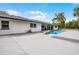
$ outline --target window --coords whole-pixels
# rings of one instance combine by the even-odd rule
[[[53,30],[53,26],[51,26],[51,30]]]
[[[9,28],[9,21],[1,21],[1,30],[8,30]]]
[[[36,28],[36,24],[34,24],[34,28]]]
[[[30,27],[33,27],[33,24],[31,22]]]
[[[49,25],[47,26],[48,30],[50,30],[50,26]]]
[[[36,28],[36,24],[31,23],[30,26],[30,27],[35,28]]]

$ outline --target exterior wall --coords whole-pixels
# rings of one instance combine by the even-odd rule
[[[0,21],[0,31],[1,31],[1,19]],[[1,32],[0,32],[0,33],[1,33]]]
[[[41,31],[41,23],[33,23],[36,24],[36,28],[31,28],[32,33],[33,32],[37,32]]]
[[[29,31],[29,29],[31,29],[32,33],[33,32],[41,31],[41,24],[40,23],[36,23],[36,28],[30,28],[30,26],[30,22],[22,21],[18,20],[8,19],[0,18],[0,35],[9,34],[21,33],[25,33]],[[7,30],[1,30],[1,20],[4,20],[9,21],[9,28],[11,29]]]
[[[10,34],[19,33],[23,33],[27,32],[30,28],[30,24],[27,22],[16,20],[18,21],[10,19],[6,19],[0,18],[0,35],[3,34]],[[1,20],[5,20],[9,21],[9,30],[1,30]]]
[[[58,30],[58,25],[57,27],[53,26],[53,30]]]

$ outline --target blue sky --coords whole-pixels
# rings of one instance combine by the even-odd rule
[[[79,4],[73,3],[15,3],[17,4],[13,3],[3,3],[5,4],[1,3],[0,6],[0,10],[5,10],[7,12],[12,15],[21,16],[28,18],[34,19],[42,21],[46,21],[50,22],[52,18],[53,18],[55,13],[62,12],[66,13],[65,14],[66,20],[68,21],[73,19],[74,18],[73,13],[73,8],[77,6],[78,8],[79,6]]]

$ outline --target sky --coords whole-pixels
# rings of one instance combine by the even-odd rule
[[[74,11],[73,13],[73,9],[76,7],[79,7],[79,4],[77,3],[0,3],[0,10],[1,10],[5,11],[11,15],[20,16],[32,19],[37,20],[48,22],[52,22],[51,21],[53,18],[56,12],[57,13],[64,12],[66,19],[67,22],[70,21],[75,18],[73,15]]]

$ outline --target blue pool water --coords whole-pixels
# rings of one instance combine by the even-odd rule
[[[64,31],[52,31],[48,32],[48,34],[59,34],[63,32]]]

